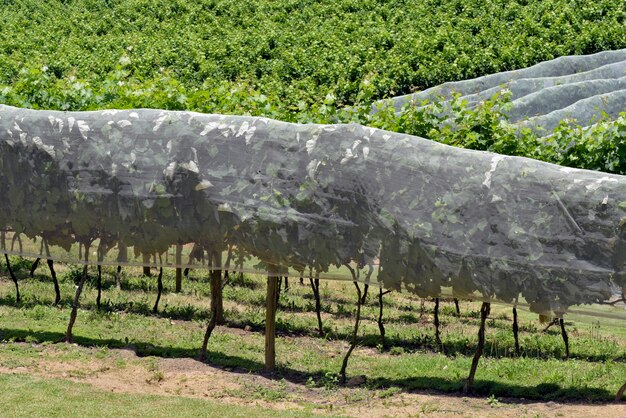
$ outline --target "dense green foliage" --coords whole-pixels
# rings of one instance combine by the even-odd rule
[[[540,137],[530,128],[522,128],[508,123],[502,111],[508,104],[508,97],[497,95],[472,109],[467,108],[466,104],[458,99],[452,101],[452,118],[440,116],[440,106],[436,103],[424,106],[414,103],[407,104],[400,113],[395,113],[392,106],[382,103],[378,113],[370,115],[365,108],[351,112],[339,112],[338,117],[345,119],[356,118],[362,123],[382,129],[422,136],[449,145],[472,149],[489,151],[507,155],[522,156],[571,167],[602,171],[619,174],[626,174],[626,112],[621,113],[616,120],[598,120],[588,128],[580,127],[575,120],[563,120],[549,137]]]
[[[228,0],[171,1],[123,0],[80,0],[68,1],[4,0],[0,15],[0,85],[11,86],[11,104],[45,108],[88,109],[107,107],[137,107],[186,108],[200,111],[238,113],[245,110],[292,121],[300,111],[333,93],[339,106],[357,102],[364,83],[371,86],[374,98],[398,95],[453,80],[465,79],[491,73],[524,67],[559,56],[626,47],[626,12],[622,1],[549,0],[491,1],[464,0],[392,1],[359,0],[341,1],[282,0],[278,1],[258,0],[247,2]]]

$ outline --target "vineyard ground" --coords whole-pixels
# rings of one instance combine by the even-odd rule
[[[173,293],[173,272],[165,272],[165,292],[157,315],[150,313],[156,294],[156,278],[141,278],[137,269],[125,268],[121,291],[115,289],[112,269],[104,268],[103,307],[96,311],[94,287],[89,285],[83,295],[75,332],[76,346],[59,343],[66,327],[77,268],[57,265],[63,297],[60,308],[52,306],[54,292],[47,271],[41,266],[33,279],[27,278],[29,262],[16,260],[23,300],[16,306],[13,286],[3,270],[0,287],[0,400],[7,415],[116,415],[187,416],[212,415],[247,416],[288,415],[407,416],[626,416],[626,404],[617,405],[609,403],[626,376],[626,329],[618,323],[566,321],[570,337],[571,359],[563,360],[563,343],[557,329],[544,331],[535,314],[520,311],[522,358],[514,357],[510,307],[494,306],[488,322],[486,350],[478,369],[475,396],[464,397],[460,392],[475,347],[479,304],[461,301],[461,315],[457,318],[452,302],[441,303],[441,330],[446,356],[435,349],[433,323],[433,303],[402,292],[385,295],[386,348],[381,346],[376,320],[379,309],[375,292],[370,289],[360,333],[361,343],[350,358],[347,387],[338,384],[337,376],[353,324],[356,293],[350,283],[321,282],[325,338],[317,337],[312,290],[290,278],[290,290],[282,293],[277,322],[277,374],[271,377],[263,373],[264,278],[246,276],[225,287],[226,324],[216,328],[209,344],[209,359],[206,364],[194,360],[206,326],[209,296],[206,272],[192,271],[180,294]]]

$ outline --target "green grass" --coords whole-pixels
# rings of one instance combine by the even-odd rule
[[[536,315],[520,310],[522,358],[514,356],[510,308],[495,305],[487,325],[487,341],[476,379],[476,391],[479,395],[547,400],[611,400],[626,375],[626,336],[620,322],[594,323],[566,321],[570,339],[571,360],[563,361],[564,347],[558,329],[542,333]],[[367,375],[367,390],[430,390],[458,393],[467,374],[476,344],[478,302],[461,302],[461,317],[456,317],[452,304],[444,302],[441,309],[442,337],[446,354],[436,352],[432,322],[432,304],[405,293],[392,293],[386,296],[384,319],[387,332],[386,346],[382,347],[376,322],[378,306],[374,293],[370,293],[360,333],[360,348],[355,351],[349,363],[348,375]],[[95,355],[106,356],[106,349],[133,347],[141,357],[194,358],[200,345],[208,315],[208,284],[200,271],[193,271],[181,294],[172,293],[174,279],[171,271],[165,273],[165,292],[158,315],[151,314],[156,279],[137,278],[138,270],[127,269],[122,291],[115,290],[111,269],[106,268],[104,276],[103,306],[99,312],[95,307],[95,289],[88,283],[83,296],[75,330],[75,341],[80,345],[101,348]],[[356,294],[349,283],[321,282],[325,339],[317,337],[312,293],[308,286],[300,286],[297,279],[290,279],[290,291],[282,294],[277,319],[277,347],[278,377],[302,387],[333,387],[352,328]],[[24,300],[18,306],[14,304],[12,283],[4,279],[0,285],[0,339],[9,343],[0,345],[0,367],[35,367],[40,360],[41,346],[61,341],[66,328],[74,286],[59,266],[63,298],[61,307],[54,307],[52,285],[45,274],[20,281]],[[224,289],[227,326],[218,328],[209,342],[209,363],[217,366],[249,373],[262,373],[264,354],[264,279],[247,276]],[[283,386],[249,387],[242,396],[254,399],[276,400],[287,396]],[[91,357],[68,350],[59,356],[67,361],[85,361]],[[153,380],[159,380],[158,372],[155,368]],[[20,341],[37,345],[13,344]]]
[[[96,389],[89,385],[57,379],[44,379],[21,375],[12,375],[0,374],[0,400],[3,416],[58,417],[79,416],[83,417],[122,416],[169,417],[173,416],[196,417],[221,417],[225,416],[236,417],[272,417],[276,412],[257,407],[235,406],[213,401],[167,396],[154,396],[111,393]],[[308,416],[311,414],[301,411],[281,411],[282,416]]]

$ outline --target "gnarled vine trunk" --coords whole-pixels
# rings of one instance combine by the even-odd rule
[[[217,322],[217,313],[216,311],[217,305],[211,304],[210,311],[210,317],[204,337],[202,346],[199,352],[198,356],[198,360],[205,361],[207,357],[207,349],[209,340],[216,326]]]
[[[325,336],[324,335],[321,314],[321,310],[320,287],[320,282],[317,274],[315,280],[311,277],[309,278],[311,287],[312,288],[315,301],[315,307],[318,325],[318,332],[321,337]]]
[[[84,262],[85,262],[81,279],[78,284],[73,302],[72,309],[65,338],[65,342],[69,343],[73,343],[73,327],[75,323],[77,315],[77,311],[80,297],[83,288],[88,276],[88,262],[90,242],[85,244],[84,258]]]
[[[358,331],[360,320],[362,301],[362,295],[361,290],[357,282],[355,280],[354,285],[357,291],[357,309],[355,323],[351,344],[348,351],[343,359],[342,366],[340,371],[341,383],[344,384],[346,383],[346,371],[348,363],[349,358],[351,354],[356,346],[358,341]]]
[[[59,283],[57,279],[56,273],[54,267],[54,263],[52,259],[48,259],[47,264],[49,268],[53,282],[54,287],[55,291],[55,305],[58,305],[61,299]]]
[[[5,252],[5,258],[7,266],[7,269],[11,278],[14,283],[16,291],[16,303],[20,303],[21,299],[19,288],[18,280],[13,271],[10,262],[8,255]]]
[[[157,279],[157,297],[155,303],[153,307],[153,313],[157,314],[158,310],[158,305],[162,294],[163,288],[162,276],[163,272],[163,268],[161,266],[159,269],[159,273]]]
[[[33,263],[31,266],[31,268],[29,274],[30,278],[34,278],[34,274],[36,270],[38,267],[40,260],[40,258],[37,258]]]
[[[50,257],[50,252],[47,240],[42,238],[42,246],[44,247],[47,258],[47,264],[49,268],[52,279],[55,292],[55,305],[59,304],[61,297],[60,292],[59,281],[58,283],[56,272],[54,268],[54,261]]]
[[[97,309],[99,310],[101,305],[101,301],[102,283],[102,268],[100,264],[98,264],[97,267],[97,296],[96,301]]]
[[[471,393],[473,390],[473,386],[475,375],[479,361],[484,349],[485,339],[485,326],[486,320],[490,312],[490,303],[486,302],[483,302],[481,307],[480,316],[480,325],[478,335],[478,342],[477,347],[472,363],[469,375],[463,389],[463,393]]]
[[[516,307],[513,307],[513,327],[512,325],[515,344],[515,350],[516,356],[520,357],[519,333],[518,320],[518,316]]]
[[[569,341],[564,322],[563,317],[559,318],[559,321],[561,332],[565,347],[565,359],[568,359],[570,355],[569,348]]]
[[[364,286],[363,294],[361,298],[361,303],[362,305],[366,303],[369,286],[370,285],[366,284]]]
[[[379,315],[377,321],[381,337],[381,345],[383,350],[387,349],[386,348],[386,341],[385,337],[386,331],[382,320],[383,316],[383,296],[391,292],[391,290],[383,291],[382,286],[379,290],[378,301],[379,299]]]

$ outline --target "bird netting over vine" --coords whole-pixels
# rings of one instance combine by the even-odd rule
[[[404,106],[411,103],[419,107],[435,102],[439,103],[452,100],[457,95],[458,100],[467,102],[469,108],[476,106],[482,101],[489,99],[498,92],[507,91],[510,95],[510,105],[503,111],[510,123],[533,129],[539,135],[549,135],[563,119],[574,119],[585,127],[603,118],[613,119],[626,110],[626,49],[582,56],[567,56],[544,62],[527,68],[488,75],[474,79],[447,83],[419,92],[390,99],[392,104],[398,112]]]
[[[0,106],[0,219],[2,252],[65,261],[113,264],[201,266],[207,250],[228,253],[224,268],[284,275],[354,280],[410,291],[422,296],[438,296],[448,291],[459,297],[483,297],[506,302],[525,301],[534,312],[562,314],[569,306],[609,301],[626,286],[626,177],[557,166],[528,159],[454,148],[421,138],[354,125],[298,125],[261,118],[153,110],[78,112],[37,111]]]

